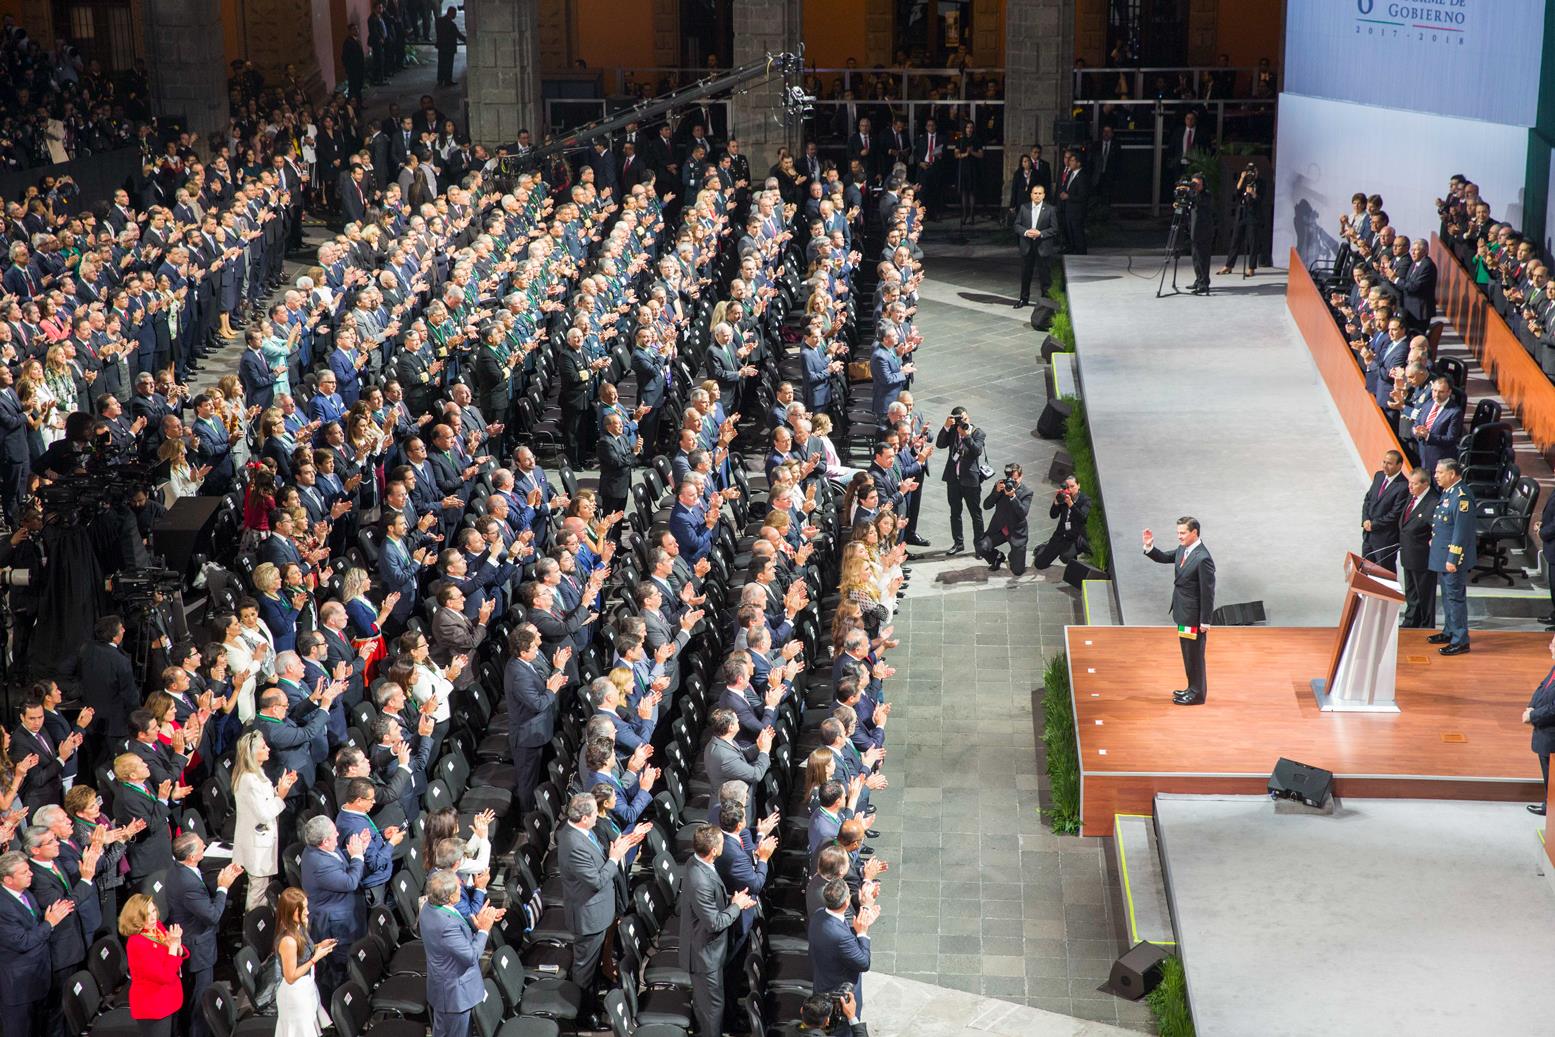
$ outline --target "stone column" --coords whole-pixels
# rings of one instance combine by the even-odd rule
[[[1067,118],[1072,97],[1071,67],[1074,50],[1075,0],[1005,0],[1005,25],[1005,183],[1018,164],[1019,157],[1031,143],[1042,143],[1056,171],[1060,157],[1054,145],[1054,120]]]
[[[198,136],[200,153],[204,154],[209,134],[226,128],[229,115],[225,38],[220,5],[206,0],[144,0],[143,11],[147,64],[150,71],[153,106],[160,115],[181,118],[187,130]]]
[[[539,43],[539,0],[468,0],[465,7],[467,46],[467,99],[470,140],[492,146],[516,142],[519,129],[528,128],[536,145],[544,139],[543,105],[541,98]]]
[[[1213,65],[1216,60],[1218,29],[1218,0],[1190,0],[1188,26],[1188,62],[1194,65]]]
[[[790,126],[784,122],[782,101],[783,79],[775,67],[766,78],[754,81],[732,98],[733,133],[741,140],[755,179],[761,177],[775,161],[778,148],[786,144],[792,152],[799,145],[800,129],[797,120]],[[733,0],[734,66],[738,67],[763,58],[769,53],[796,52],[802,41],[802,0]]]

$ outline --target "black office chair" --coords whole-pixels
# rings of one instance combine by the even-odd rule
[[[1519,477],[1515,482],[1509,495],[1504,500],[1482,501],[1476,504],[1476,518],[1479,559],[1470,582],[1477,584],[1483,576],[1500,577],[1510,587],[1515,581],[1507,567],[1511,559],[1511,551],[1526,544],[1530,524],[1541,492],[1539,484],[1530,477]]]

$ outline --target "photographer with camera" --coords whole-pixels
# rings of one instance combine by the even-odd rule
[[[1189,178],[1192,202],[1188,214],[1188,228],[1195,276],[1195,280],[1191,287],[1192,294],[1208,296],[1210,284],[1210,265],[1215,229],[1215,218],[1212,198],[1202,173],[1195,173]]]
[[[1051,565],[1056,558],[1065,562],[1072,561],[1090,548],[1086,536],[1086,525],[1091,506],[1090,498],[1082,492],[1075,476],[1070,474],[1055,493],[1049,516],[1059,520],[1048,540],[1037,548],[1033,555],[1032,566],[1040,571]]]
[[[824,1034],[830,1037],[868,1037],[868,1026],[857,1018],[857,1003],[851,988],[845,985],[841,990],[826,994],[815,994],[805,1000],[801,1006],[798,1024],[784,1027],[779,1030],[786,1036],[804,1034]]]
[[[1018,463],[1006,464],[1003,478],[996,483],[983,501],[983,508],[994,510],[988,525],[988,537],[977,542],[977,555],[988,562],[991,571],[997,571],[1006,559],[1005,554],[997,549],[1000,544],[1008,543],[1010,550],[1008,558],[1012,575],[1019,577],[1024,573],[1026,566],[1026,550],[1028,535],[1028,516],[1033,496],[1032,489],[1023,485],[1023,469]]]
[[[977,496],[983,476],[984,432],[973,425],[965,407],[956,406],[936,435],[935,447],[949,453],[942,475],[951,511],[950,523],[953,543],[947,552],[947,556],[955,556],[964,550],[963,539],[962,510],[964,505],[970,513],[973,530],[974,546],[984,538],[983,519]]]
[[[1218,272],[1221,276],[1233,273],[1237,260],[1245,253],[1248,261],[1243,276],[1248,279],[1255,274],[1259,247],[1260,220],[1263,184],[1255,163],[1248,162],[1239,176],[1234,192],[1236,205],[1232,233],[1224,266]]]

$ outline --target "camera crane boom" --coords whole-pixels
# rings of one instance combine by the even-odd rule
[[[694,102],[728,93],[745,92],[749,84],[779,74],[783,81],[783,105],[785,121],[792,121],[807,113],[814,98],[803,92],[803,46],[796,52],[769,53],[763,58],[700,80],[692,84],[643,102],[549,140],[522,156],[508,156],[502,162],[510,164],[504,171],[537,168],[550,159],[583,149],[601,137],[607,137],[631,123],[648,124],[676,109]]]

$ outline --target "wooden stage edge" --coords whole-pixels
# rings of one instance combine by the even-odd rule
[[[1069,626],[1066,638],[1080,761],[1083,835],[1110,835],[1117,813],[1152,813],[1156,793],[1263,794],[1275,761],[1282,756],[1333,771],[1338,796],[1520,801],[1542,800],[1544,792],[1521,713],[1532,691],[1551,669],[1550,634],[1535,632],[1474,632],[1470,654],[1444,658],[1425,640],[1431,630],[1400,630],[1396,714],[1322,713],[1311,694],[1310,680],[1325,673],[1335,631],[1322,628],[1216,628],[1207,646],[1208,700],[1203,706],[1183,707],[1171,703],[1170,693],[1184,684],[1177,631],[1166,627]]]

